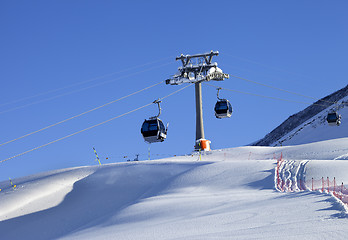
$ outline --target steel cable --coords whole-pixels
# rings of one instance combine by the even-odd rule
[[[326,107],[325,105],[313,103],[292,100],[279,98],[275,97],[268,96],[257,94],[246,92],[230,89],[220,87],[223,89],[229,91],[235,92],[243,94],[255,96],[265,98],[276,100],[289,102],[305,104],[312,104],[314,105]],[[216,86],[212,84],[206,83],[204,84],[215,88],[220,88],[219,86]]]
[[[148,71],[162,67],[173,63],[167,63],[165,64],[159,65],[155,67],[149,68],[145,70],[140,71],[123,76],[122,76],[109,80],[79,89],[64,93],[51,97],[36,101],[31,103],[25,104],[21,106],[16,107],[6,110],[0,112],[0,114],[1,114],[9,112],[29,106],[40,103],[48,101],[54,99],[64,96],[79,92],[92,88],[105,84],[131,76]]]
[[[124,72],[149,65],[160,62],[168,59],[173,57],[167,57],[162,59],[161,59],[143,64],[132,67],[127,68],[119,71],[107,74],[102,75],[94,78],[79,82],[63,87],[58,88],[34,95],[22,98],[8,102],[4,103],[1,103],[0,106],[3,106],[15,103],[26,100],[44,95],[46,95],[55,92],[69,88],[91,82],[107,77]]]
[[[284,92],[295,95],[303,97],[314,100],[319,101],[326,102],[332,104],[336,104],[336,102],[334,102],[323,100],[317,100],[316,98],[309,96],[305,95],[290,91],[280,88],[265,84],[251,80],[234,75],[228,74],[232,77],[245,81],[256,84],[273,89]]]
[[[58,125],[68,121],[86,114],[114,103],[139,93],[156,86],[164,82],[165,81],[160,81],[162,82],[159,82],[150,86],[137,91],[130,94],[117,99],[102,105],[89,110],[71,117],[58,122],[45,127],[40,129],[24,135],[17,138],[13,139],[1,144],[0,145],[1,146],[5,145],[12,142],[16,141],[34,134],[50,128]]]
[[[147,104],[137,108],[125,113],[112,118],[102,122],[89,127],[76,132],[63,137],[57,139],[48,143],[42,145],[31,149],[21,153],[5,159],[1,160],[0,163],[6,162],[7,161],[18,157],[31,152],[39,149],[52,144],[60,141],[73,136],[91,129],[109,122],[116,119],[124,116],[144,108],[153,104],[153,102]],[[178,90],[171,93],[166,96],[159,99],[160,100],[162,100],[179,92],[192,85],[194,84],[190,84]]]

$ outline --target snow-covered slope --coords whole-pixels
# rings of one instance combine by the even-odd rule
[[[300,144],[339,138],[344,137],[348,137],[348,126],[347,122],[348,94],[348,84],[347,86],[325,97],[303,110],[291,116],[282,123],[263,138],[251,144],[257,146],[263,146],[286,145]],[[338,107],[338,112],[342,115],[342,125],[339,127],[329,127],[326,122],[326,117],[329,112],[336,111]]]
[[[152,161],[130,162],[62,170],[12,180],[17,186],[14,190],[8,182],[0,182],[0,239],[148,239],[345,239],[348,234],[348,219],[343,205],[330,194],[307,191],[297,192],[280,192],[275,189],[275,178],[276,158],[282,154],[289,167],[284,164],[282,177],[294,177],[300,173],[303,178],[318,178],[335,175],[338,181],[348,182],[348,161],[345,160],[348,152],[348,138],[334,140],[297,146],[277,147],[243,147],[213,151],[200,159],[198,155],[192,155]],[[296,168],[303,159],[308,162],[300,171]]]
[[[339,103],[339,107],[337,112],[341,115],[341,126],[330,126],[327,124],[326,119],[328,112],[336,111],[336,108],[334,107],[324,110],[297,127],[290,132],[271,144],[271,146],[284,145],[294,145],[307,143],[339,138],[348,137],[348,107],[346,104],[348,101],[348,97],[344,97]]]

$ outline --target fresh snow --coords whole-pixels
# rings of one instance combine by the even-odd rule
[[[338,102],[337,106],[333,105],[319,113],[302,124],[272,144],[270,146],[289,145],[296,145],[327,140],[337,138],[342,138],[347,137],[348,127],[348,109],[347,107],[348,97],[344,97]],[[341,126],[329,126],[326,121],[327,113],[337,111],[341,116]]]
[[[348,137],[333,140],[295,146],[277,147],[246,147],[218,150],[202,155],[201,161],[197,154],[158,160],[120,163],[60,170],[12,180],[17,186],[14,190],[9,182],[0,182],[0,239],[85,239],[249,239],[345,239],[348,235],[348,221],[346,209],[342,203],[331,195],[326,193],[307,191],[280,192],[275,189],[275,176],[276,160],[282,153],[284,161],[281,177],[295,180],[299,177],[307,179],[326,177],[336,177],[337,181],[348,182],[347,169]]]

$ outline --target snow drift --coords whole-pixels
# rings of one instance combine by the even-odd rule
[[[197,154],[160,160],[119,163],[99,166],[83,167],[55,171],[13,180],[17,186],[14,190],[8,182],[1,182],[0,203],[0,227],[1,239],[233,239],[345,239],[348,234],[348,222],[344,206],[332,195],[310,191],[282,193],[275,189],[275,175],[276,161],[274,157],[282,153],[284,158],[295,163],[303,160],[310,161],[300,173],[306,178],[328,176],[335,176],[342,181],[348,182],[348,163],[345,159],[348,152],[348,138],[334,140],[297,146],[277,147],[243,147],[231,149],[217,150],[202,156],[202,161]],[[295,176],[294,164],[286,169]]]

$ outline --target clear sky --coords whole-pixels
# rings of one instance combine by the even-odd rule
[[[213,59],[225,72],[230,74],[319,99],[347,85],[348,43],[348,2],[344,0],[328,1],[317,0],[279,1],[266,0],[230,1],[73,1],[62,0],[58,1],[0,1],[0,76],[2,92],[0,96],[0,117],[1,139],[0,144],[63,120],[164,80],[175,74],[181,63],[174,60],[181,54],[193,54],[218,50],[221,54]],[[149,145],[144,142],[139,130],[144,119],[157,114],[157,107],[153,105],[84,132],[0,164],[0,180],[8,179],[54,169],[97,164],[93,151],[95,146],[102,163],[125,161],[139,153],[141,160],[147,159]],[[220,96],[231,100],[234,111],[230,119],[216,120],[213,110],[216,100],[216,88],[203,85],[203,103],[205,134],[207,139],[211,140],[213,149],[243,146],[260,139],[291,115],[305,108],[315,100],[288,94],[235,78],[230,78],[223,82],[211,83],[225,88],[308,103],[304,104],[269,99],[223,90]],[[0,147],[0,161],[63,137],[127,112],[176,91],[183,86],[172,86],[163,83],[146,91],[46,130]],[[151,144],[151,159],[190,153],[193,149],[195,137],[195,116],[194,87],[192,86],[163,100],[161,120],[170,123],[166,142]]]

